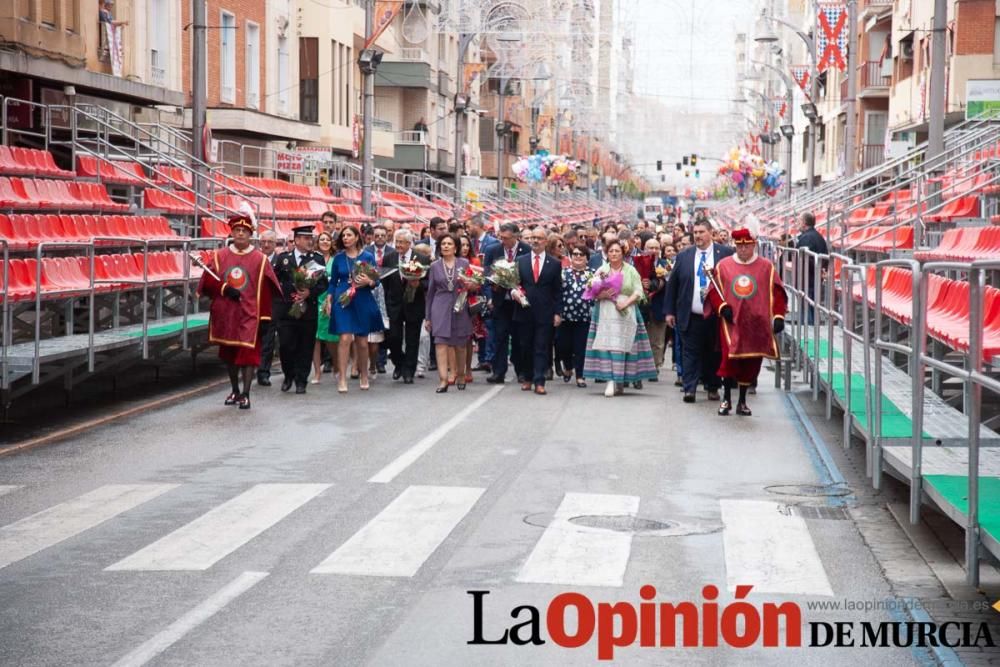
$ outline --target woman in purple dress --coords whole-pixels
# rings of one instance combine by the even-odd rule
[[[469,265],[468,260],[456,256],[460,241],[453,235],[448,234],[440,238],[437,246],[440,259],[432,263],[429,270],[426,297],[425,327],[434,339],[440,383],[435,393],[446,393],[450,384],[456,383],[460,391],[466,387],[462,373],[465,368],[467,346],[472,334],[472,322],[467,305],[455,313],[456,297],[463,288],[461,274]]]

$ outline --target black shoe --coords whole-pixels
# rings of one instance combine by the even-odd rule
[[[394,368],[394,371],[392,375],[392,379],[395,380],[399,380],[403,375],[401,369],[397,368]]]
[[[328,361],[327,361],[322,364],[322,365],[321,369],[323,373],[332,373],[332,362]]]
[[[447,393],[449,387],[446,383],[446,385],[437,387],[435,390],[435,393],[440,394]]]
[[[546,370],[545,374],[544,378],[548,381],[550,381],[554,379],[554,374],[552,369],[551,368],[547,370]]]
[[[251,409],[251,405],[249,397],[247,394],[241,394],[238,399],[238,408],[241,410],[247,410]]]
[[[731,413],[732,406],[730,401],[722,401],[722,402],[718,410],[718,416],[727,416]]]
[[[694,392],[685,392],[683,398],[683,402],[688,403],[695,403],[696,398]]]
[[[486,382],[490,384],[505,384],[505,378],[494,375],[491,375],[486,378]]]
[[[653,378],[651,378],[648,380],[652,383],[658,383],[659,381],[659,377],[657,376]]]
[[[642,390],[643,388],[643,381],[640,380],[633,383],[633,387],[638,390]]]
[[[456,383],[456,387],[458,391],[463,391],[466,389],[466,385],[463,381],[463,383]]]
[[[473,368],[473,372],[485,372],[492,373],[492,369],[490,364],[482,363],[484,364],[480,364]]]
[[[269,376],[265,376],[261,375],[262,376],[258,376],[257,382],[259,386],[268,387],[272,384],[269,378]]]
[[[296,394],[306,394],[306,386],[304,385],[297,385],[295,391]]]
[[[736,407],[735,411],[738,416],[752,416],[752,412],[749,408],[745,403],[738,403]]]
[[[376,368],[378,374],[386,374],[386,368],[384,364],[378,364]]]
[[[293,383],[293,379],[287,378],[282,381],[281,388],[280,388],[282,392],[288,392],[291,388]]]
[[[231,392],[226,398],[224,402],[224,406],[232,406],[237,405],[240,395],[240,394],[236,392]]]
[[[720,393],[716,390],[709,390],[707,394],[708,401],[716,401],[720,400]]]
[[[403,383],[406,384],[413,384],[414,380],[413,376],[407,375],[408,376],[403,376]]]
[[[748,389],[748,394],[751,395],[756,395],[757,393],[756,387],[752,386]]]
[[[679,387],[683,387],[683,381],[679,377],[674,381],[674,386]]]
[[[436,371],[438,368],[436,363],[433,363],[428,366],[428,371]]]

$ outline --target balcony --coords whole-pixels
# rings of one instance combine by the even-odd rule
[[[872,16],[889,12],[893,9],[894,0],[863,0],[859,12],[859,20],[865,21]]]
[[[428,133],[421,131],[410,130],[394,133],[394,155],[390,158],[376,158],[376,167],[388,169],[405,170],[426,170],[430,168],[432,161],[436,158],[435,151],[430,147]]]
[[[880,144],[862,144],[862,171],[879,165],[884,162],[885,147]]]
[[[376,71],[375,80],[375,87],[411,88],[431,90],[436,93],[438,88],[437,78],[432,76],[432,69],[430,63],[420,60],[400,60],[396,61],[383,61]],[[402,49],[401,58],[404,53],[416,57],[424,57],[415,52],[422,52],[422,49]]]
[[[390,60],[396,60],[402,62],[420,62],[429,63],[430,59],[428,54],[424,49],[415,47],[403,47],[397,57],[391,57]]]
[[[878,61],[864,61],[859,68],[859,73],[858,92],[860,96],[888,96],[888,90],[891,83],[891,76],[884,76],[882,73],[882,64]]]

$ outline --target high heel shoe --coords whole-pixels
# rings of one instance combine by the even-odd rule
[[[338,390],[337,388],[338,393],[344,394],[348,393],[348,387],[346,381],[342,384],[338,384]]]
[[[469,384],[474,382],[474,376],[470,374],[466,374],[464,378],[464,382],[465,384]]]
[[[368,391],[370,389],[370,385],[367,377],[363,379],[363,380],[360,384],[360,390],[364,391]]]
[[[456,383],[456,378],[449,378],[448,380],[448,384],[449,386],[457,384]]]
[[[466,388],[466,383],[462,382],[456,384],[456,388],[460,391],[464,391]]]
[[[447,392],[448,391],[449,385],[445,384],[447,385],[439,386],[435,389],[435,393],[442,394]]]

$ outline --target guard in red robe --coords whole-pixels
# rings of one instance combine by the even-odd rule
[[[721,260],[711,272],[711,283],[706,298],[706,305],[720,314],[720,343],[722,350],[722,362],[717,374],[724,379],[724,395],[718,414],[725,417],[732,410],[731,393],[733,386],[739,386],[739,398],[736,408],[737,415],[748,416],[752,414],[746,403],[747,390],[756,383],[764,358],[779,359],[779,350],[775,336],[784,329],[784,319],[787,309],[787,297],[781,280],[773,264],[756,254],[756,238],[750,230],[743,228],[733,232],[732,238],[736,247],[736,254]]]
[[[252,379],[261,359],[262,339],[260,335],[261,322],[271,320],[271,305],[275,296],[280,296],[281,289],[270,263],[264,254],[250,244],[254,228],[253,218],[243,214],[230,217],[232,245],[215,251],[207,269],[203,272],[197,292],[212,298],[209,322],[209,341],[219,345],[219,356],[227,364],[232,390],[224,405],[238,405],[240,409],[251,409],[249,395]],[[242,378],[242,391],[239,383]]]

